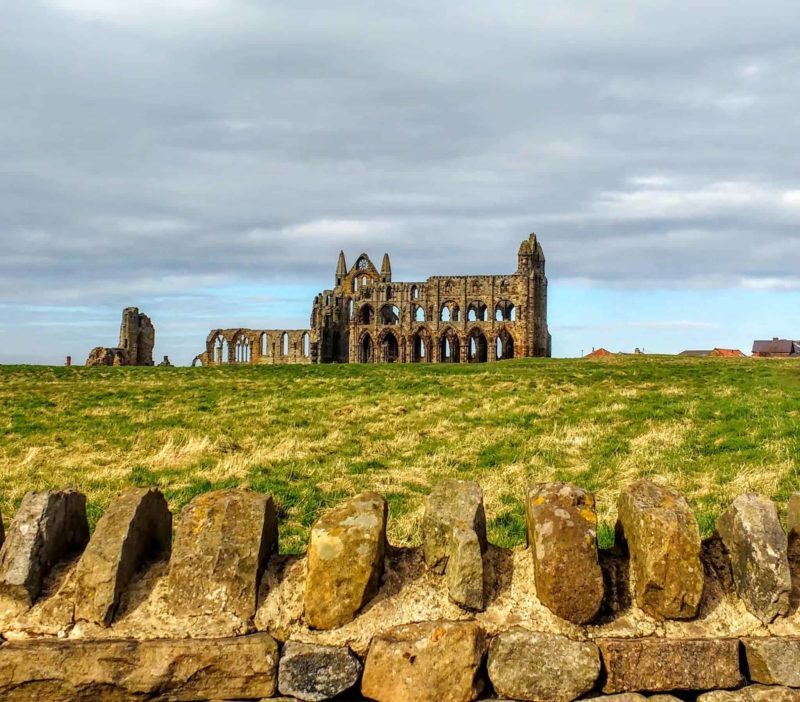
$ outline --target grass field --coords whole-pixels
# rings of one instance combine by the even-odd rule
[[[597,492],[601,542],[610,542],[618,487],[643,476],[661,478],[683,491],[695,507],[704,534],[712,530],[715,517],[736,494],[755,490],[785,501],[800,485],[800,361],[737,360],[631,357],[606,360],[529,360],[477,366],[407,366],[225,367],[212,369],[0,367],[0,506],[6,521],[27,490],[74,485],[86,493],[93,523],[116,491],[128,485],[159,485],[176,511],[198,493],[222,487],[247,487],[275,495],[281,516],[281,549],[290,552],[303,551],[309,527],[322,509],[349,494],[376,488],[390,502],[390,538],[396,543],[415,543],[423,495],[443,476],[477,479],[485,490],[491,540],[506,547],[524,542],[523,490],[528,482],[566,480]]]

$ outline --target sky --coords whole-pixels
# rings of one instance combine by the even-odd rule
[[[737,347],[749,352],[753,338],[800,337],[800,4],[793,0],[705,0],[696,4],[643,0],[485,3],[466,0],[413,2],[222,0],[1,0],[0,11],[0,363],[62,363],[68,354],[81,363],[94,345],[116,345],[121,308],[136,305],[152,317],[157,330],[156,354],[185,365],[202,350],[208,330],[219,327],[294,328],[307,326],[313,295],[331,285],[340,248],[351,264],[363,250],[376,260],[389,251],[395,280],[420,280],[432,275],[513,273],[519,241],[535,230],[546,254],[553,355],[574,357],[595,347],[673,353],[689,348]]]

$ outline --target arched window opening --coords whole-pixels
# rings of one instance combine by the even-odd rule
[[[449,332],[440,338],[440,362],[445,363],[456,363],[460,362],[460,344],[457,336],[451,332]]]
[[[425,322],[425,309],[421,306],[416,306],[415,313],[414,317],[416,322]]]
[[[310,338],[307,332],[302,335],[302,352],[304,357],[310,357]]]
[[[356,275],[353,280],[353,292],[357,292],[359,288],[359,279]]]
[[[506,329],[502,329],[497,338],[496,345],[496,356],[497,360],[502,360],[513,359],[515,354],[514,344],[514,340],[510,333]]]
[[[348,321],[354,318],[354,299],[350,298],[348,306]]]
[[[359,353],[359,363],[371,363],[373,360],[373,344],[371,336],[369,334],[365,334],[361,341]]]
[[[260,337],[260,356],[267,356],[269,347],[268,344],[268,336],[267,332],[263,332]]]
[[[452,314],[452,320],[455,321],[460,321],[461,317],[460,316],[460,309],[459,307],[457,304],[453,305]]]
[[[412,286],[411,289],[411,300],[415,300],[419,299],[419,288],[416,286]]]
[[[374,320],[374,311],[371,305],[365,304],[360,308],[359,315],[359,323],[365,325],[371,325]]]
[[[289,336],[287,332],[284,332],[282,336],[281,343],[281,351],[283,356],[289,356]]]
[[[388,332],[383,338],[381,345],[381,360],[386,363],[393,363],[399,361],[399,347],[397,338],[392,332]]]
[[[393,293],[392,286],[387,286],[386,289],[386,299],[391,301]]]
[[[509,301],[501,301],[497,303],[495,310],[495,320],[500,322],[505,321],[516,321],[516,309],[513,303]]]
[[[488,361],[488,345],[487,340],[484,334],[476,330],[471,333],[468,342],[468,361],[471,363],[484,363]]]
[[[412,338],[412,362],[425,362],[429,360],[428,340],[424,335],[417,333]]]
[[[381,310],[381,323],[385,325],[397,325],[400,321],[400,311],[398,307],[394,305],[384,305]]]
[[[479,301],[474,301],[468,306],[467,317],[468,321],[474,322],[477,321],[489,321],[489,313],[486,305]]]
[[[441,310],[440,315],[440,321],[445,322],[450,322],[452,317],[451,316],[451,311],[449,305],[444,305]]]
[[[240,336],[236,338],[234,346],[234,359],[236,363],[249,363],[251,358],[251,345],[249,339],[243,336]]]
[[[196,356],[192,362],[192,367],[201,367],[205,365],[201,356]]]
[[[215,340],[214,349],[214,363],[218,365],[229,363],[230,349],[227,340],[220,334]]]

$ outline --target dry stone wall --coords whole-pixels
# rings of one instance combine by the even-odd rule
[[[277,509],[272,497],[243,490],[214,491],[195,498],[174,521],[158,489],[131,488],[116,497],[89,537],[84,496],[73,490],[30,493],[0,533],[0,700],[308,700],[375,700],[379,702],[469,702],[480,699],[568,702],[579,699],[723,702],[800,701],[800,495],[789,500],[787,533],[780,524],[776,503],[759,495],[740,495],[720,517],[714,537],[701,541],[694,513],[684,498],[669,487],[642,480],[621,490],[616,545],[610,550],[597,549],[595,497],[582,489],[562,484],[532,485],[524,496],[529,546],[504,550],[488,542],[481,486],[451,479],[434,487],[426,502],[419,548],[399,548],[386,543],[387,502],[375,492],[355,496],[323,514],[312,528],[308,552],[302,556],[279,555]]]

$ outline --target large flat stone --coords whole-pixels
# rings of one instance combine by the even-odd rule
[[[731,564],[736,592],[744,602],[748,610],[765,624],[769,624],[777,617],[788,613],[790,604],[791,580],[788,558],[788,541],[781,525],[775,503],[767,497],[754,494],[739,495],[717,521],[717,530],[730,556]]]
[[[714,691],[703,694],[697,698],[697,702],[800,702],[800,691],[784,687],[757,685],[751,685],[735,691]]]
[[[699,528],[694,514],[685,498],[671,488],[641,479],[621,491],[618,502],[618,533],[627,544],[635,583],[636,602],[641,609],[659,619],[688,619],[697,616],[704,588],[704,571],[700,560],[701,544]]]
[[[76,568],[75,601],[75,618],[107,625],[111,623],[123,592],[133,576],[145,563],[158,559],[168,559],[171,550],[172,530],[172,517],[164,497],[158,489],[131,488],[116,497],[98,522],[93,535]]]
[[[180,616],[201,618],[228,615],[247,622],[256,611],[258,586],[269,556],[278,549],[277,520],[272,496],[241,490],[223,490],[199,495],[185,508],[177,524],[168,580],[168,595],[172,611]]]
[[[734,639],[682,640],[649,638],[645,639],[604,639],[598,640],[607,677],[603,688],[606,693],[629,692],[641,692],[698,691],[734,688],[740,685],[741,679],[739,660],[739,641]]]
[[[0,647],[0,699],[18,702],[36,702],[64,700],[91,700],[95,702],[116,702],[158,695],[158,699],[178,701],[220,699],[255,699],[271,697],[275,693],[278,661],[278,645],[268,634],[260,633],[251,636],[223,639],[193,639],[136,641],[132,640],[62,641],[37,641],[22,643],[7,643]]]
[[[536,485],[528,490],[526,502],[526,516],[528,540],[532,552],[537,595],[543,604],[560,617],[579,624],[588,623],[597,615],[603,600],[604,588],[603,574],[599,564],[596,533],[597,521],[594,496],[579,488],[559,483]]]
[[[600,658],[597,646],[591,643],[573,641],[563,636],[533,632],[518,627],[500,634],[491,641],[488,658],[488,674],[494,688],[499,695],[513,699],[534,702],[570,702],[593,688],[600,674]]]
[[[280,693],[307,702],[320,702],[334,698],[353,688],[358,682],[362,669],[359,661],[347,647],[328,646],[307,644],[289,641],[285,644],[280,660],[278,678],[278,688]]]
[[[31,492],[26,494],[9,528],[7,537],[0,551],[0,598],[22,609],[31,606],[41,592],[42,582],[53,566],[68,556],[81,551],[89,540],[89,530],[85,507],[86,503],[85,496],[73,490],[61,491]]]
[[[486,648],[485,634],[476,622],[426,622],[396,627],[373,638],[365,663],[361,689],[363,695],[378,702],[470,702],[478,697],[483,688],[478,671]]]
[[[307,557],[307,571],[304,602],[306,624],[315,629],[332,629],[352,621],[360,610],[377,594],[383,572],[386,540],[387,502],[376,493],[363,493],[326,512],[312,527]]]
[[[800,688],[800,639],[788,638],[766,637],[768,638],[748,638],[743,640],[750,679],[755,682],[770,685],[780,685],[789,687]]]
[[[447,573],[448,595],[456,603],[468,609],[479,610],[484,609],[484,574],[483,555],[488,547],[482,489],[476,482],[451,479],[446,479],[438,482],[425,500],[425,509],[422,526],[423,550],[427,565],[438,574]]]

